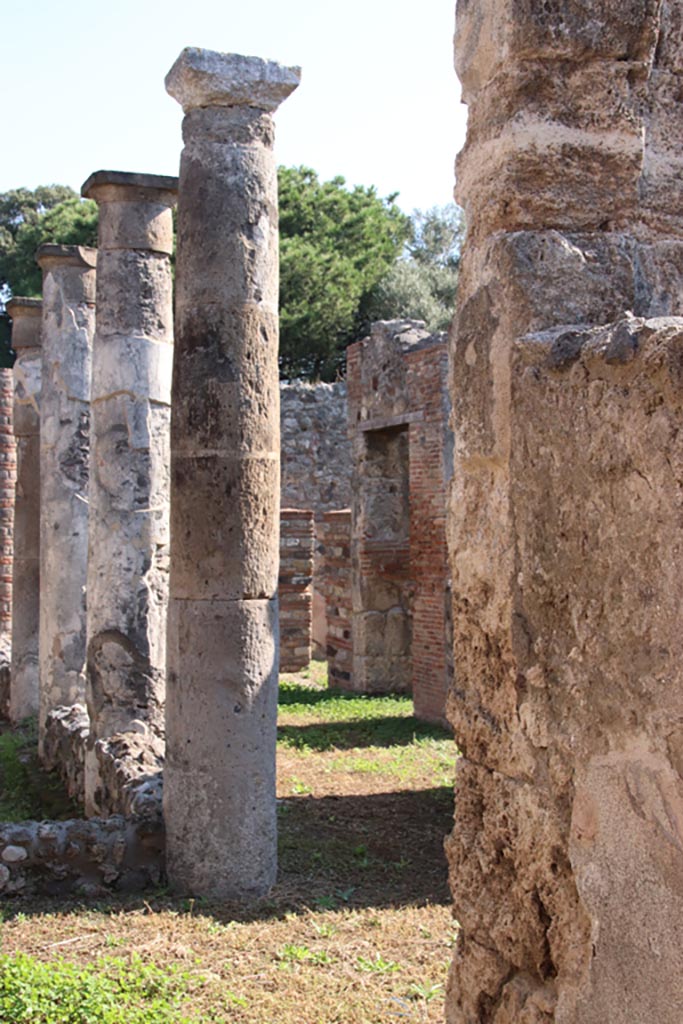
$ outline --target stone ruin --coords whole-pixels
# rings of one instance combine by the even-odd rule
[[[543,4],[458,0],[456,61],[470,115],[467,142],[458,164],[458,194],[468,222],[457,312],[448,346],[411,323],[380,324],[349,352],[348,403],[353,462],[352,508],[283,509],[281,539],[292,558],[279,563],[276,196],[271,114],[298,83],[298,70],[251,59],[186,49],[168,76],[168,89],[185,107],[185,146],[178,189],[179,227],[171,426],[168,436],[168,222],[175,182],[106,173],[89,180],[111,215],[102,218],[95,316],[96,253],[72,247],[46,247],[38,254],[45,277],[41,333],[36,333],[36,308],[14,306],[17,350],[35,368],[16,372],[17,477],[22,501],[38,500],[35,479],[22,485],[40,439],[40,530],[33,510],[16,504],[14,657],[35,666],[17,625],[16,600],[37,613],[18,581],[40,564],[39,687],[23,691],[40,711],[42,751],[105,818],[0,827],[0,887],[6,892],[137,887],[160,878],[164,854],[176,890],[222,896],[252,896],[267,890],[275,875],[275,697],[278,666],[277,590],[290,587],[293,659],[311,620],[312,539],[318,538],[332,680],[360,689],[408,688],[435,717],[449,679],[448,712],[460,750],[454,830],[447,843],[458,935],[446,1000],[448,1024],[675,1024],[680,1018],[683,903],[683,706],[676,680],[680,651],[681,414],[683,379],[683,259],[679,106],[683,68],[683,15],[675,0]],[[89,515],[116,518],[117,565],[107,565],[111,619],[98,611],[99,640],[87,663],[81,568],[89,578],[98,561],[83,556],[82,507],[88,469],[88,431],[102,494]],[[160,721],[164,669],[150,626],[165,600],[164,564],[170,569],[162,828]],[[143,516],[134,548],[154,540],[137,570],[129,551],[135,501]],[[136,621],[115,618],[120,587],[134,596]],[[109,371],[125,373],[132,360],[139,369],[120,395]],[[41,349],[40,427],[36,429],[36,352]],[[72,617],[52,605],[49,586],[61,588]],[[170,495],[171,547],[167,553],[164,520]],[[55,550],[71,572],[54,577]]]
[[[461,926],[446,1003],[449,1024],[590,1024],[680,1021],[683,989],[683,806],[681,628],[683,280],[681,82],[683,71],[683,6],[669,0],[537,4],[460,0],[457,11],[456,65],[469,111],[468,139],[457,164],[458,194],[468,225],[451,346],[455,452],[448,521],[452,581],[455,676],[448,709],[462,757],[457,776],[455,826],[448,845],[456,916]]]

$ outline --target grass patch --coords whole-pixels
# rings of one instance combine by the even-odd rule
[[[66,961],[42,962],[28,955],[19,954],[0,956],[0,1021],[16,1024],[120,1024],[124,1020],[129,1024],[188,1024],[209,1019],[188,1016],[182,1009],[191,992],[192,974],[173,966],[164,970],[144,962],[136,953],[127,959],[101,957],[94,964],[78,965]]]
[[[15,731],[5,727],[0,733],[0,822],[20,822],[26,820],[59,820],[82,816],[77,807],[66,795],[62,782],[55,773],[48,773],[43,770],[38,760],[37,749],[38,736],[36,718],[26,719]]]

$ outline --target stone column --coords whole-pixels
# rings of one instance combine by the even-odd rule
[[[41,300],[16,297],[7,304],[7,310],[12,319],[12,345],[16,353],[14,368],[15,385],[13,419],[16,442],[17,470],[15,501],[12,612],[13,628],[10,679],[9,717],[14,724],[37,712],[39,683],[38,652],[40,589],[40,403],[41,377]]]
[[[0,666],[8,667],[11,647],[11,633],[13,534],[16,476],[16,447],[13,429],[14,382],[13,370],[9,367],[1,367],[0,372]]]
[[[116,812],[103,790],[95,744],[99,740],[132,730],[163,736],[166,645],[166,617],[168,598],[170,415],[173,345],[171,256],[173,245],[172,208],[176,200],[177,178],[99,170],[84,183],[81,193],[99,203],[99,222],[96,329],[92,360],[87,637],[87,703],[91,726],[85,769],[85,807],[88,815]]]
[[[277,184],[271,114],[299,83],[299,70],[256,59],[189,48],[182,52],[166,79],[167,90],[184,106],[184,148],[180,171],[172,437],[172,544],[168,642],[167,747],[164,787],[168,874],[175,888],[214,896],[256,896],[268,890],[276,874],[275,756],[278,652],[277,617],[279,481],[278,289]]]
[[[95,323],[96,250],[82,247],[47,244],[39,248],[36,259],[43,271],[42,380],[41,417],[41,564],[39,749],[42,755],[45,726],[48,714],[55,708],[82,702],[85,696],[85,648],[88,521],[89,409],[92,341]]]

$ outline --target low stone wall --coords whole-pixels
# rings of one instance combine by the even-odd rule
[[[99,767],[100,787],[98,798],[104,812],[111,815],[121,814],[160,823],[162,814],[164,747],[163,740],[153,733],[144,729],[141,722],[141,731],[118,734],[110,738],[97,741],[94,748]]]
[[[280,672],[293,672],[305,667],[310,663],[312,652],[312,588],[314,541],[314,513],[310,510],[282,509],[280,519],[280,564],[278,589],[280,617]]]
[[[351,509],[324,513],[320,531],[320,563],[319,585],[325,599],[326,615],[326,653],[328,664],[329,686],[348,689],[351,681],[353,662],[351,574],[350,550],[351,538]]]
[[[0,826],[0,895],[78,895],[92,897],[111,891],[137,891],[160,883],[164,868],[164,835],[159,823],[114,816],[107,819],[73,820],[58,822],[28,822]]]
[[[47,716],[44,744],[43,765],[49,771],[57,771],[61,777],[71,798],[82,804],[84,799],[84,775],[85,753],[89,730],[89,719],[85,705],[77,704],[70,707],[57,707]]]

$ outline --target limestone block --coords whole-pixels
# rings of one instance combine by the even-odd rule
[[[273,111],[298,87],[301,76],[301,69],[297,67],[286,67],[274,62],[255,57],[221,53],[194,47],[186,47],[182,52],[166,77],[166,89],[183,107],[185,112],[197,107],[228,106],[245,105],[268,111]]]
[[[107,204],[107,216],[99,227],[99,244],[101,249],[109,251],[120,250],[135,250],[152,252],[169,256],[173,251],[173,226],[168,217],[168,209],[175,204],[175,195],[177,188],[177,179],[167,176],[110,171],[96,171],[88,178],[81,189],[82,194]]]
[[[102,338],[141,337],[146,340],[171,343],[173,339],[172,322],[166,312],[172,308],[172,285],[168,256],[142,250],[120,249],[104,250],[100,247],[99,268],[100,277],[106,277],[107,299],[104,309],[98,319],[98,336]]]
[[[465,101],[497,74],[500,69],[511,64],[536,59],[558,62],[586,62],[597,59],[651,64],[659,26],[659,0],[625,0],[617,6],[606,0],[571,0],[560,5],[539,4],[532,0],[458,0],[456,15],[455,65],[458,76],[463,85]]]
[[[643,158],[642,87],[634,86],[631,70],[627,64],[614,69],[613,65],[571,67],[560,75],[553,66],[537,62],[527,62],[500,72],[492,83],[481,90],[470,105],[467,143],[457,160],[457,194],[466,211],[470,242],[495,230],[555,229],[566,230],[618,230],[634,217],[639,202],[638,187]]]
[[[169,870],[177,886],[184,891],[210,893],[219,898],[244,897],[267,890],[275,881],[275,741],[277,702],[277,600],[251,601],[184,601],[172,600],[169,613],[169,675],[166,710],[168,734],[175,736],[191,722],[191,729],[182,745],[175,743],[167,748],[164,794],[164,812],[168,837]],[[196,637],[201,637],[201,650],[197,650]]]
[[[193,457],[176,454],[172,464],[172,490],[179,495],[171,506],[171,532],[174,539],[173,562],[174,593],[180,598],[189,599],[194,593],[205,600],[223,600],[272,597],[277,591],[279,549],[278,529],[273,526],[279,507],[279,468],[276,454],[239,459],[210,454]],[[199,508],[204,510],[201,518],[196,514]]]

